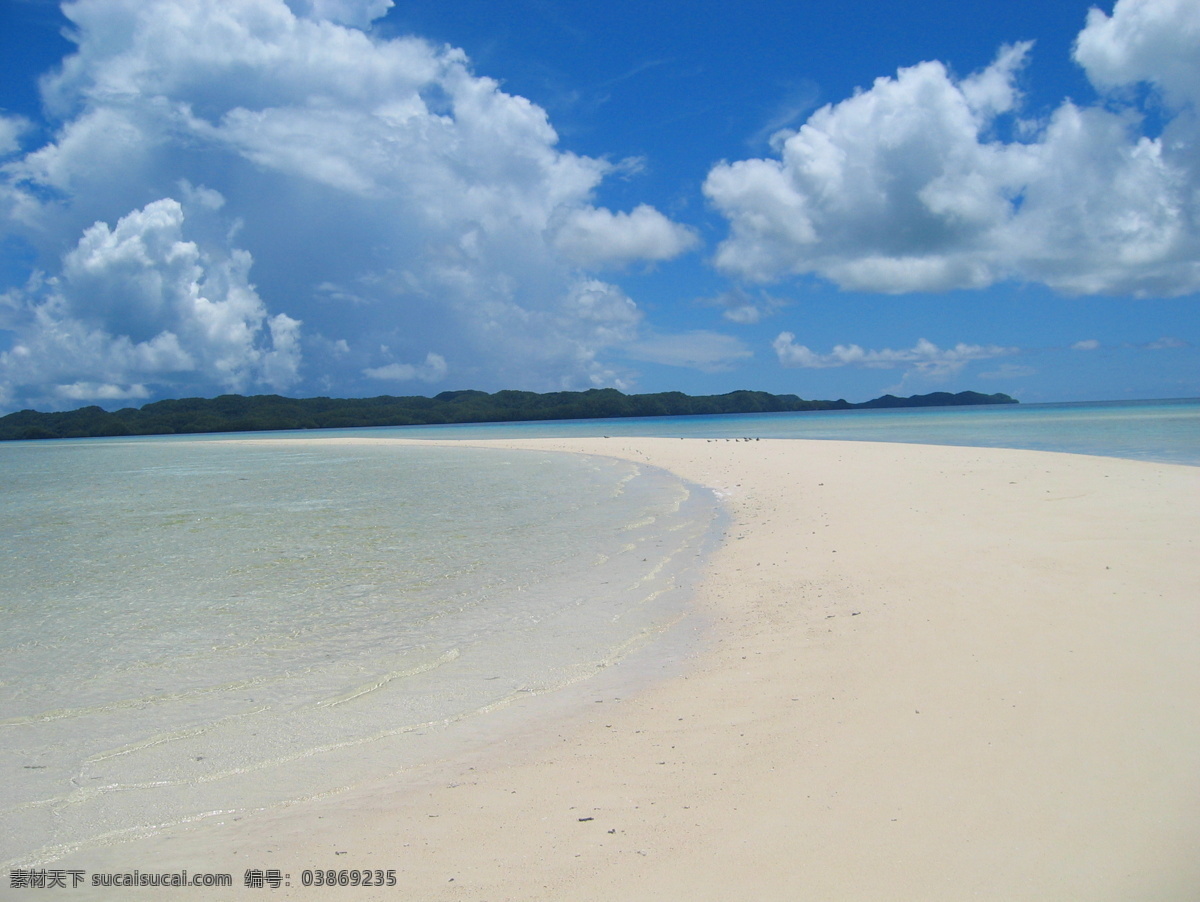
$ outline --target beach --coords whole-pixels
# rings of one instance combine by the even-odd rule
[[[677,672],[631,693],[601,679],[570,706],[549,705],[534,729],[482,725],[472,747],[374,786],[224,822],[212,822],[73,858],[71,865],[96,870],[231,871],[235,890],[137,890],[138,898],[255,899],[264,891],[241,888],[245,868],[278,868],[291,878],[274,898],[369,900],[699,899],[726,900],[1195,899],[1200,874],[1200,468],[1043,452],[834,441],[613,438],[474,443],[619,457],[666,469],[723,498],[730,517],[696,591],[698,650]],[[301,887],[302,869],[394,869],[394,887]],[[86,897],[118,898],[113,888]]]

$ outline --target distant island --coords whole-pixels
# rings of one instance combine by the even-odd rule
[[[20,411],[0,418],[0,440],[11,440],[288,430],[635,417],[1005,404],[1019,403],[1008,394],[954,393],[939,392],[902,398],[888,395],[865,402],[804,400],[793,394],[778,395],[755,391],[736,391],[721,395],[691,396],[678,392],[627,395],[615,389],[592,389],[580,392],[537,393],[520,391],[445,391],[431,398],[421,396],[333,399],[325,397],[296,399],[273,395],[224,395],[211,399],[195,398],[160,401],[110,412],[94,405],[67,412]]]

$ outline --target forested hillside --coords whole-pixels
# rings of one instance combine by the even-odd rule
[[[537,393],[518,391],[448,391],[431,398],[419,396],[348,399],[316,398],[296,399],[273,395],[224,395],[210,399],[165,400],[110,412],[95,405],[68,412],[43,413],[28,409],[0,418],[0,440],[259,431],[548,420],[849,409],[1018,403],[1008,395],[967,392],[952,394],[942,392],[903,398],[890,395],[860,404],[838,401],[809,401],[792,394],[778,395],[754,391],[737,391],[721,395],[691,396],[679,392],[627,395],[615,389],[596,389],[580,392]]]

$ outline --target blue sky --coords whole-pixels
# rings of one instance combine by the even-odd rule
[[[234,392],[350,396],[499,388],[722,392],[745,388],[860,401],[888,392],[1004,391],[1026,402],[1200,396],[1200,7],[1191,0],[1120,0],[1115,5],[1021,0],[970,7],[948,2],[612,2],[355,0],[4,0],[0,15],[0,410],[135,406],[153,399]]]

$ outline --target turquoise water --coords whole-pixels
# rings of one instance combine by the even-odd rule
[[[356,434],[400,435],[413,438],[493,438],[597,436],[604,435],[720,438],[745,437],[856,440],[1016,448],[1066,452],[1195,465],[1200,465],[1200,399],[1152,401],[1001,405],[984,406],[640,418],[386,428],[360,431]]]
[[[686,589],[715,516],[716,499],[661,471],[609,459],[548,453],[316,443],[271,447],[243,441],[147,439],[17,443],[0,446],[0,716],[0,865],[43,860],[209,815],[269,806],[387,775],[437,750],[438,738],[491,712],[586,681],[662,635],[686,613]]]

